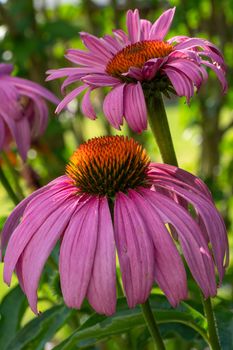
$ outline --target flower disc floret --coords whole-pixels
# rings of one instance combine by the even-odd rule
[[[122,136],[106,136],[92,139],[80,146],[74,153],[71,158],[66,170],[68,175],[74,182],[80,192],[99,195],[105,195],[111,198],[115,193],[120,191],[125,193],[129,190],[141,186],[148,187],[148,182],[147,171],[149,163],[149,158],[142,146],[138,144],[135,140]]]
[[[165,57],[172,52],[173,46],[168,43],[162,41],[152,40],[146,40],[144,41],[138,42],[127,46],[115,55],[107,64],[106,71],[109,75],[117,77],[124,73],[127,73],[131,67],[142,68],[147,61],[154,58],[160,58]]]

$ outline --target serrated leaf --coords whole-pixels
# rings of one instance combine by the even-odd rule
[[[117,312],[111,317],[95,314],[91,317],[75,332],[58,346],[53,349],[56,350],[73,350],[77,348],[83,348],[91,345],[112,335],[118,334],[129,331],[132,328],[145,326],[145,322],[141,310],[140,306],[133,309],[128,308],[125,298],[118,299]],[[187,304],[183,302],[175,309],[172,308],[165,297],[161,295],[154,295],[150,297],[150,302],[152,310],[157,320],[158,324],[171,323],[175,322],[184,324],[194,329],[207,341],[206,331],[207,325],[204,316]]]
[[[17,286],[9,292],[4,298],[0,306],[0,349],[5,350],[11,340],[15,335],[19,328],[20,323],[23,315],[27,307],[26,297],[21,290],[20,286]]]
[[[6,349],[7,350],[43,350],[45,345],[53,336],[65,323],[72,311],[64,306],[55,306],[42,314],[35,318],[24,326],[16,335],[12,340]]]

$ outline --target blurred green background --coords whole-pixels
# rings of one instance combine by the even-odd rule
[[[0,0],[0,61],[13,63],[15,67],[14,74],[33,80],[45,86],[61,98],[60,89],[61,81],[45,83],[45,70],[70,66],[64,56],[66,48],[83,48],[78,32],[85,31],[101,36],[117,27],[125,28],[125,13],[128,8],[139,8],[140,16],[154,21],[166,8],[177,6],[176,13],[168,38],[177,35],[184,35],[206,38],[218,46],[224,54],[227,66],[227,76],[229,84],[229,91],[224,97],[221,93],[220,85],[215,75],[210,72],[209,80],[192,99],[189,107],[183,99],[173,98],[165,101],[172,135],[180,167],[185,169],[201,177],[211,189],[217,205],[223,216],[227,226],[232,252],[233,200],[233,100],[233,0],[176,0],[172,1],[140,0],[34,0]],[[98,121],[91,121],[81,115],[78,100],[71,104],[72,113],[67,111],[54,116],[54,106],[50,106],[50,119],[46,134],[38,140],[34,141],[28,155],[28,164],[22,164],[13,145],[11,152],[0,159],[1,164],[16,190],[19,183],[26,195],[57,176],[63,174],[67,160],[78,145],[90,137],[118,133],[107,124],[102,114],[101,105],[104,96],[103,92],[95,95],[93,102],[98,113]],[[228,269],[222,286],[215,301],[217,309],[221,307],[224,322],[233,330],[233,318],[230,312],[233,306],[233,262]],[[55,328],[46,344],[29,343],[10,349],[49,349],[70,334],[74,328],[76,316],[72,314],[66,325]],[[185,337],[183,332],[177,332],[175,328],[168,333],[166,343],[169,350],[176,349],[205,349],[204,343],[192,334]],[[56,282],[56,275],[52,267],[48,266],[41,284],[40,294],[42,311],[57,303],[57,289],[50,286]],[[143,143],[154,161],[162,161],[149,129],[141,135],[134,135],[125,125],[120,133],[132,135]],[[123,335],[103,341],[88,349],[137,349],[135,342],[129,345],[126,340],[127,336]],[[0,228],[13,208],[12,204],[1,185],[0,190]],[[15,332],[35,316],[27,309],[15,327]],[[196,303],[197,309],[201,308],[198,294],[191,284],[191,302]],[[0,300],[4,301],[9,290],[0,278]],[[151,345],[147,336],[138,349],[150,349]],[[1,349],[8,349],[1,340],[1,333],[5,330],[0,318],[0,341]],[[233,349],[232,337],[232,348],[226,345],[225,349]],[[17,284],[15,279],[11,289]],[[143,338],[139,330],[137,335]]]

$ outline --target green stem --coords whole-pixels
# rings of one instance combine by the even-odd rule
[[[149,122],[150,126],[159,148],[162,158],[165,163],[177,166],[178,164],[174,148],[170,131],[168,122],[164,105],[161,93],[157,92],[153,98],[148,98],[147,103],[148,110],[149,114]]]
[[[18,173],[14,167],[13,168],[12,164],[7,155],[5,152],[2,152],[2,156],[8,168],[12,175],[14,181],[15,187],[17,194],[20,198],[21,200],[25,198],[24,194],[21,188],[19,181],[19,177]]]
[[[147,106],[149,114],[149,120],[150,126],[155,138],[157,143],[164,162],[171,165],[178,166],[178,162],[176,156],[173,144],[168,122],[166,113],[161,93],[160,92],[156,92],[155,96],[147,99]],[[209,342],[212,350],[221,350],[217,330],[217,326],[215,320],[210,297],[209,299],[203,300],[203,304],[208,324]]]
[[[157,350],[165,350],[165,346],[164,344],[154,317],[150,306],[149,299],[143,304],[141,304],[143,315],[147,324],[149,330],[153,339]]]
[[[20,201],[19,199],[12,188],[6,176],[3,171],[1,165],[0,167],[0,179],[2,184],[10,197],[15,205],[17,205]]]
[[[205,299],[202,295],[202,299],[204,311],[207,319],[208,325],[208,330],[211,348],[213,350],[221,350],[221,349],[217,328],[216,322],[213,310],[211,300],[211,298]]]

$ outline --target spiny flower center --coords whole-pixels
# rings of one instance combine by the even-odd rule
[[[147,169],[149,162],[149,158],[142,146],[132,139],[122,136],[105,136],[103,137],[94,138],[79,146],[70,159],[70,161],[66,168],[67,175],[71,178],[82,193],[86,193],[100,195],[105,195],[109,197],[114,197],[115,193],[121,191],[126,193],[130,189],[140,186],[148,187]]]
[[[124,48],[115,55],[108,63],[106,68],[106,72],[110,75],[114,76],[118,76],[124,73],[128,72],[130,67],[135,67],[142,68],[143,66],[149,59],[163,57],[167,56],[173,49],[172,45],[162,41],[146,40],[129,45]]]

